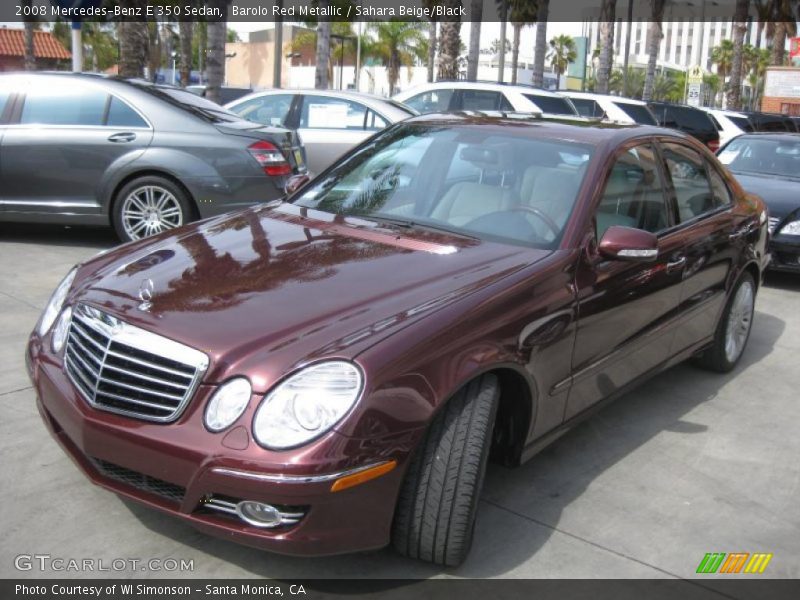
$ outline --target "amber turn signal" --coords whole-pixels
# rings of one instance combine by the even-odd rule
[[[331,487],[332,492],[341,491],[361,484],[385,474],[393,470],[397,464],[396,460],[391,460],[336,480]]]

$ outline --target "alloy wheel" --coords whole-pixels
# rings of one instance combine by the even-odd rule
[[[752,282],[746,279],[738,289],[731,305],[726,327],[725,346],[725,354],[728,361],[732,363],[738,359],[744,349],[752,323],[754,306],[754,288]]]
[[[170,191],[163,187],[155,185],[147,185],[135,189],[124,199],[121,211],[122,225],[127,235],[134,240],[141,239],[182,225],[184,217],[182,208],[178,200]]]

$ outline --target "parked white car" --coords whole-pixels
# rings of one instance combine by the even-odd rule
[[[607,122],[630,124],[658,125],[657,121],[645,102],[640,100],[609,95],[584,92],[568,91],[564,90],[562,94],[570,98],[578,111],[582,116],[600,118]]]
[[[478,82],[448,81],[440,81],[419,86],[395,95],[393,99],[409,106],[421,114],[452,111],[507,111],[577,116],[577,111],[570,100],[562,94],[528,86]]]
[[[752,132],[753,128],[746,114],[733,111],[719,109],[705,108],[700,107],[708,114],[719,133],[720,141],[720,147],[724,146],[732,139],[744,133]]]
[[[388,98],[348,91],[320,90],[295,90],[275,89],[247,95],[225,105],[227,109],[246,119],[270,126],[280,126],[296,130],[305,148],[308,168],[312,174],[320,173],[348,150],[389,125],[415,115],[414,111]]]

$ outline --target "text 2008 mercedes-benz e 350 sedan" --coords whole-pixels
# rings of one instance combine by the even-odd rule
[[[283,201],[200,222],[115,249],[74,268],[57,288],[30,339],[27,361],[44,421],[57,440],[93,482],[229,539],[289,554],[324,555],[393,545],[402,554],[446,565],[458,565],[468,553],[487,459],[518,465],[555,438],[599,402],[622,393],[654,373],[693,356],[716,372],[732,370],[744,351],[752,323],[755,298],[766,263],[767,215],[762,201],[744,191],[702,145],[682,133],[652,127],[459,114],[421,116],[385,129]]]

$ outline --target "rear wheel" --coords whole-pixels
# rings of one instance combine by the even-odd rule
[[[756,293],[755,281],[750,273],[744,273],[737,283],[729,299],[717,328],[712,347],[699,357],[698,362],[703,367],[722,373],[731,371],[739,361],[747,344],[752,326]]]
[[[447,566],[458,566],[467,557],[472,541],[477,505],[483,482],[499,395],[498,381],[494,375],[485,375],[469,383],[454,396],[432,422],[421,444],[410,463],[397,504],[392,536],[393,546],[403,555]]]
[[[185,191],[171,180],[158,176],[143,176],[129,182],[118,192],[113,205],[112,223],[117,234],[123,241],[137,240],[181,226],[194,218],[191,201]]]

